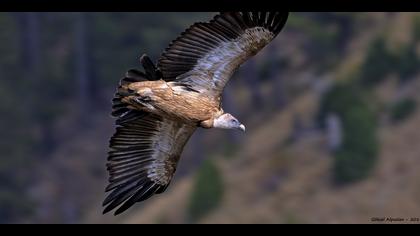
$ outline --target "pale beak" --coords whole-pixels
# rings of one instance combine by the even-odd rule
[[[244,133],[245,131],[245,127],[242,123],[239,127],[241,131],[242,130]]]

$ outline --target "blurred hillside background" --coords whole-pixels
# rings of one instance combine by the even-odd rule
[[[103,215],[101,206],[108,177],[105,166],[109,138],[114,131],[114,121],[110,116],[112,96],[119,79],[130,68],[140,68],[139,59],[144,52],[156,60],[169,42],[192,23],[209,20],[215,13],[0,13],[0,154],[0,223],[370,223],[372,217],[420,217],[420,109],[420,13],[292,13],[284,29],[274,41],[240,68],[225,90],[223,107],[247,126],[247,133],[222,130],[198,130],[186,145],[174,180],[164,194],[156,195],[119,216]]]

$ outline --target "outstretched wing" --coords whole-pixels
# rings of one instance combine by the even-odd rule
[[[109,180],[109,184],[106,189],[107,192],[112,191],[106,198],[102,204],[107,207],[104,210],[104,214],[120,205],[122,206],[113,213],[116,215],[123,212],[137,202],[145,200],[154,194],[163,192],[169,184],[173,176],[182,151],[186,143],[197,127],[190,126],[155,115],[146,113],[141,115],[136,119],[130,119],[119,122],[115,132],[110,141],[110,148],[107,165],[107,168],[110,175]]]
[[[220,96],[227,82],[236,69],[249,58],[254,55],[275,38],[282,29],[288,17],[288,13],[274,12],[229,12],[216,15],[209,23],[195,23],[170,44],[169,46],[163,53],[158,61],[157,66],[160,70],[164,79],[168,81],[176,81],[182,84],[193,87],[194,89],[213,97]]]

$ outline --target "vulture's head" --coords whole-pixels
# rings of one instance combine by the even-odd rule
[[[225,113],[214,119],[213,123],[213,127],[215,128],[232,129],[238,129],[244,131],[245,131],[245,126],[238,121],[235,117],[228,113]]]

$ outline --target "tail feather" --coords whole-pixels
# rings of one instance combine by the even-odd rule
[[[151,60],[145,53],[140,60],[141,63],[144,68],[145,72],[135,69],[131,69],[127,71],[125,75],[120,81],[112,100],[112,111],[111,115],[118,118],[116,122],[117,124],[121,124],[143,116],[145,112],[134,110],[128,108],[128,104],[121,100],[125,97],[135,95],[135,91],[129,89],[128,85],[132,83],[153,80],[157,80],[161,78],[160,73]]]

